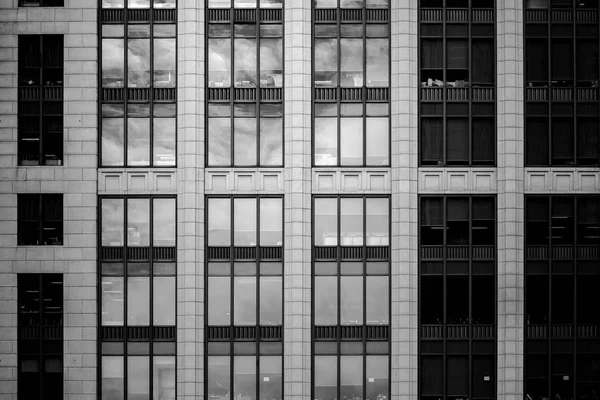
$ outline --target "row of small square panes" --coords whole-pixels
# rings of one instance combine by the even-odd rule
[[[124,7],[135,9],[147,9],[151,7],[155,9],[169,9],[176,8],[176,0],[102,0],[101,7],[104,8],[126,8]]]

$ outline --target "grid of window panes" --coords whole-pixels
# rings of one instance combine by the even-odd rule
[[[38,400],[51,398],[59,400],[63,397],[63,276],[59,274],[17,274],[18,308],[17,318],[18,328],[18,400]]]
[[[482,399],[495,399],[496,389],[495,364],[496,338],[496,214],[495,198],[490,196],[461,196],[435,197],[423,196],[420,202],[420,281],[419,320],[420,338],[419,391],[421,400],[430,400],[465,398]]]
[[[496,160],[495,83],[496,48],[495,39],[495,0],[420,0],[420,151],[420,164],[424,166],[494,165]]]
[[[99,335],[101,358],[101,381],[100,388],[102,399],[175,398],[176,310],[176,199],[172,197],[100,197],[100,208],[99,278],[101,300],[99,304]]]
[[[18,216],[18,244],[23,246],[40,245],[63,245],[63,194],[18,194],[17,200]]]
[[[248,166],[279,167],[283,165],[283,0],[208,0],[207,5],[207,54],[208,66],[206,79],[208,128],[206,165],[213,167]]]
[[[313,166],[390,166],[389,134],[390,48],[389,0],[315,0],[313,10],[313,113],[314,117],[313,140]]]
[[[555,399],[596,399],[600,393],[600,309],[598,305],[598,290],[600,283],[600,195],[581,196],[526,196],[526,257],[525,270],[526,276],[525,299],[526,332],[525,357],[525,392],[530,400]]]
[[[127,0],[102,0],[100,12],[101,26],[101,78],[100,82],[101,124],[100,167],[174,167],[176,163],[176,30],[177,13],[175,0]]]
[[[389,398],[390,306],[389,218],[390,197],[317,197],[313,198],[314,221],[313,244],[313,336],[314,340],[313,397],[325,400],[344,398],[373,399]]]
[[[600,71],[599,54],[599,36],[598,0],[525,0],[525,90],[526,138],[525,149],[527,166],[598,166],[600,157],[600,140],[597,134],[600,128],[599,75]]]
[[[62,35],[19,35],[18,40],[18,132],[19,140],[18,157],[19,165],[27,166],[40,165],[62,165],[63,155],[63,85],[64,47]]]
[[[282,365],[283,343],[283,197],[208,197],[207,202],[207,272],[206,276],[207,298],[206,348],[207,354],[207,396],[211,398],[229,396],[247,399],[283,399]]]

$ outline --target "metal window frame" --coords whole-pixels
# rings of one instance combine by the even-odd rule
[[[387,25],[389,29],[387,38],[389,46],[388,51],[388,84],[387,89],[391,90],[392,72],[392,45],[391,21],[367,21],[366,12],[368,8],[366,4],[359,8],[341,8],[340,0],[336,0],[338,4],[333,10],[351,9],[363,11],[361,24],[364,32],[360,38],[363,42],[362,46],[363,54],[362,66],[363,70],[363,83],[361,87],[364,93],[360,102],[342,101],[340,93],[341,89],[346,87],[340,85],[341,69],[341,39],[346,38],[360,39],[356,37],[342,37],[340,28],[344,24],[340,17],[336,18],[337,33],[335,37],[337,52],[336,58],[338,81],[336,86],[330,86],[337,91],[336,101],[325,104],[335,104],[337,109],[337,116],[326,118],[337,119],[336,146],[336,163],[332,165],[321,165],[316,163],[316,138],[315,121],[316,117],[315,108],[317,103],[315,95],[315,43],[316,37],[315,32],[316,10],[326,10],[326,8],[318,8],[312,3],[311,10],[312,17],[311,28],[311,109],[312,113],[311,120],[311,163],[313,168],[344,167],[350,168],[381,167],[391,167],[392,118],[391,105],[391,99],[384,101],[367,100],[366,89],[370,87],[366,85],[367,61],[367,34],[366,29],[368,25]],[[362,164],[341,164],[341,122],[342,118],[341,111],[342,104],[361,104],[363,109],[362,122]],[[384,165],[367,164],[367,104],[388,104],[388,133],[387,137],[388,157],[388,163]],[[350,24],[356,24],[356,21],[346,21]],[[392,6],[388,5],[386,10],[390,11]]]
[[[286,32],[285,21],[261,21],[261,2],[257,0],[256,8],[249,8],[256,11],[256,21],[235,21],[235,10],[241,10],[234,5],[232,0],[229,8],[218,8],[222,10],[229,10],[230,21],[208,21],[204,24],[205,44],[204,54],[206,62],[204,80],[205,91],[208,92],[209,87],[209,58],[210,54],[209,41],[213,37],[209,35],[209,25],[223,25],[227,24],[230,28],[230,80],[231,84],[229,88],[231,94],[229,100],[219,101],[206,99],[204,106],[206,135],[204,143],[205,151],[204,168],[241,168],[256,167],[270,169],[285,167],[285,121],[286,117],[285,108],[285,78],[286,74],[285,59]],[[256,61],[256,72],[257,84],[254,88],[256,92],[256,99],[249,100],[236,99],[234,78],[235,70],[235,25],[251,25],[255,25]],[[264,39],[280,39],[282,54],[282,84],[281,88],[282,96],[280,100],[272,101],[261,99],[260,75],[261,71],[260,43],[263,38],[260,34],[260,25],[281,25],[282,29],[281,37],[264,36]],[[247,118],[254,118],[256,127],[256,164],[236,164],[235,157],[235,121],[238,117],[234,116],[235,104],[255,104],[256,116]],[[282,119],[282,129],[280,133],[281,141],[281,165],[261,165],[261,135],[260,122],[262,118],[275,119]],[[210,165],[209,160],[210,141],[208,133],[209,121],[213,119],[230,119],[229,165]],[[209,104],[229,104],[231,114],[227,117],[209,117]],[[261,105],[280,104],[282,108],[282,117],[261,117],[260,113]],[[207,10],[216,8],[209,7],[207,1],[205,7],[205,15],[209,15]],[[281,8],[275,8],[284,12],[285,7],[284,1]],[[274,8],[265,8],[271,10]]]
[[[127,199],[148,199],[149,205],[149,248],[153,249],[153,208],[155,199],[175,199],[175,221],[177,221],[178,214],[177,205],[177,197],[173,195],[99,195],[96,219],[98,221],[97,250],[97,283],[96,298],[101,300],[97,302],[97,352],[98,356],[97,381],[97,388],[98,396],[102,396],[102,369],[103,345],[106,341],[102,339],[101,331],[104,326],[102,322],[102,273],[102,265],[104,261],[101,256],[102,238],[102,199],[114,199],[123,200],[123,247],[126,253],[128,236],[127,231]],[[138,356],[147,357],[149,364],[148,388],[150,397],[153,397],[154,381],[153,360],[155,356],[172,356],[170,355],[154,355],[154,343],[178,343],[177,329],[175,329],[175,339],[168,341],[159,341],[152,338],[141,343],[148,343],[149,351],[147,355],[129,355],[127,343],[141,341],[131,340],[124,334],[123,339],[115,342],[124,344],[122,354],[108,354],[108,356],[117,356],[123,358],[123,387],[124,399],[127,399],[128,381],[128,358]],[[150,252],[148,281],[149,279],[149,296],[148,300],[149,306],[149,329],[153,328],[153,316],[154,308],[153,304],[154,292],[153,286],[154,280],[153,266],[154,262],[152,251]],[[127,330],[127,292],[128,288],[127,281],[128,276],[127,267],[129,261],[125,255],[121,262],[123,266],[123,275],[119,275],[123,280],[123,329]],[[177,285],[177,275],[175,275],[175,321],[177,318],[178,296]],[[175,224],[175,249],[178,249],[177,230],[177,224]],[[173,354],[175,361],[175,376],[177,376],[177,356]],[[177,396],[177,384],[175,391]],[[175,263],[177,267],[177,259]]]
[[[555,272],[552,267],[557,258],[553,256],[553,251],[548,251],[546,261],[548,268],[546,272],[540,272],[528,271],[528,263],[532,261],[527,254],[528,245],[526,244],[525,264],[524,305],[524,311],[523,320],[525,328],[524,349],[524,367],[523,375],[524,393],[527,393],[528,370],[527,361],[531,355],[528,352],[530,341],[544,341],[547,345],[547,392],[549,397],[553,392],[553,355],[553,345],[556,338],[553,334],[553,326],[560,325],[568,325],[572,326],[570,338],[558,337],[559,340],[568,340],[572,345],[572,358],[573,366],[571,383],[573,391],[573,398],[579,398],[577,394],[578,384],[578,370],[577,366],[578,346],[582,341],[591,340],[585,337],[581,337],[577,334],[578,322],[578,298],[577,293],[578,277],[582,275],[579,270],[580,259],[575,252],[571,258],[558,258],[571,263],[573,268],[570,274]],[[532,324],[528,323],[528,294],[533,288],[528,288],[527,278],[531,276],[546,276],[548,280],[548,313],[546,327],[546,337],[529,337],[529,328]],[[529,220],[529,212],[531,208],[527,206],[529,200],[536,199],[542,199],[548,203],[548,218],[547,243],[548,249],[552,250],[552,223],[553,217],[558,217],[552,211],[553,199],[573,199],[573,220],[574,238],[572,246],[576,249],[578,245],[578,233],[579,199],[593,199],[600,200],[600,196],[596,194],[579,194],[563,195],[541,194],[525,195],[525,235],[527,239],[527,228]],[[552,308],[553,298],[552,287],[553,279],[556,275],[559,279],[565,275],[573,276],[573,307],[572,312],[573,318],[572,323],[568,324],[561,323],[553,325]],[[592,339],[600,343],[600,335]],[[600,239],[596,245],[600,245]],[[597,383],[600,385],[600,378]]]
[[[337,321],[335,326],[338,333],[342,326],[353,326],[341,324],[341,276],[358,276],[362,277],[363,297],[363,322],[359,325],[362,329],[363,334],[361,339],[355,340],[345,340],[338,334],[336,340],[329,340],[325,342],[335,343],[337,348],[336,353],[326,355],[336,357],[337,369],[336,373],[337,379],[337,398],[341,398],[341,362],[343,355],[341,349],[342,342],[362,342],[362,353],[352,355],[362,357],[362,367],[363,379],[362,383],[363,399],[366,399],[367,375],[367,356],[388,356],[388,397],[391,396],[391,390],[392,374],[391,337],[386,340],[368,340],[366,333],[367,321],[366,315],[367,309],[367,276],[384,276],[388,278],[388,299],[389,303],[388,312],[388,328],[392,327],[392,308],[391,304],[392,286],[392,273],[391,269],[392,265],[391,254],[387,261],[388,265],[388,274],[369,275],[366,270],[367,258],[366,249],[367,217],[366,208],[367,198],[388,199],[388,245],[391,249],[392,224],[391,219],[392,204],[390,195],[313,195],[311,201],[312,218],[311,231],[312,242],[311,247],[311,300],[311,329],[312,333],[311,348],[311,359],[313,367],[311,371],[311,388],[312,398],[316,398],[315,393],[315,347],[317,340],[315,340],[315,298],[315,280],[316,276],[315,271],[315,199],[336,199],[337,213],[336,217],[337,243],[335,247],[337,251],[337,261],[330,261],[337,263],[337,274],[331,276],[336,278],[337,289]],[[363,239],[363,256],[361,261],[363,265],[362,275],[342,275],[340,270],[341,258],[341,243],[340,239],[341,231],[341,199],[362,199]],[[388,354],[374,353],[368,353],[368,342],[384,342],[388,344]]]
[[[419,232],[422,227],[422,220],[421,213],[423,205],[423,199],[441,199],[443,207],[443,247],[447,247],[447,233],[448,213],[447,200],[455,198],[468,199],[469,209],[469,249],[473,246],[473,234],[472,230],[473,214],[473,198],[484,198],[493,199],[495,212],[495,235],[497,239],[498,214],[497,195],[469,195],[452,194],[448,195],[419,195],[419,216],[418,220]],[[439,378],[443,382],[444,393],[437,395],[431,395],[431,398],[449,399],[454,397],[447,394],[447,377],[448,369],[447,362],[450,354],[448,350],[448,342],[453,340],[444,333],[442,338],[430,339],[424,339],[419,332],[418,349],[418,359],[419,364],[417,381],[419,386],[419,397],[427,399],[429,395],[422,395],[422,378],[421,363],[424,357],[431,355],[422,353],[422,344],[424,340],[442,342],[442,354],[437,354],[436,358],[441,356],[443,376]],[[473,378],[473,359],[481,353],[475,353],[473,346],[475,340],[470,332],[468,338],[468,382],[469,392],[465,397],[473,398],[474,385]],[[447,268],[448,258],[445,253],[439,262],[443,263],[443,272],[441,276],[443,280],[443,320],[441,325],[444,332],[449,324],[447,319],[448,309],[446,301],[447,285]],[[472,322],[473,304],[473,279],[474,275],[472,269],[473,259],[470,255],[468,260],[469,268],[468,276],[469,280],[469,322],[465,325],[470,329],[477,325]],[[419,261],[418,284],[419,289],[418,314],[418,325],[420,331],[422,324],[422,308],[421,295],[423,274],[421,268],[422,261],[421,246],[421,233],[419,233]],[[495,333],[493,338],[485,338],[484,341],[493,341],[495,345],[492,357],[493,365],[497,365],[498,357],[497,345],[499,336]],[[494,289],[497,290],[498,280],[497,240],[496,238],[494,257],[494,284]],[[497,295],[495,295],[494,325],[493,329],[497,333],[498,325],[498,314]],[[498,381],[497,371],[493,368],[492,373],[494,388],[497,389]]]
[[[599,156],[595,165],[581,164],[579,160],[578,147],[578,113],[580,104],[595,104],[598,113],[594,116],[585,116],[589,118],[593,117],[600,125],[600,100],[578,100],[578,89],[583,88],[578,85],[577,66],[577,46],[579,37],[577,33],[578,22],[576,16],[579,9],[574,0],[571,7],[553,7],[550,0],[548,2],[546,12],[546,22],[528,21],[528,8],[523,7],[523,36],[525,44],[524,62],[524,70],[526,74],[528,62],[526,47],[527,40],[545,41],[547,45],[547,80],[539,81],[528,81],[525,74],[523,83],[525,95],[523,110],[525,118],[525,142],[524,161],[526,167],[563,167],[567,168],[580,167],[598,167],[600,163],[600,156]],[[548,131],[546,136],[548,151],[545,163],[527,163],[529,149],[527,145],[527,123],[528,119],[527,106],[531,104],[547,104],[547,112],[545,119],[548,126]],[[572,47],[571,57],[573,65],[573,72],[571,84],[553,86],[554,81],[552,75],[552,48],[553,40],[561,41],[570,39]],[[572,161],[565,163],[554,163],[553,138],[553,121],[557,118],[571,120],[573,146]],[[571,12],[572,18],[570,22],[559,22],[565,26],[572,26],[572,36],[552,35],[552,12],[556,10],[567,10]],[[546,89],[546,100],[527,100],[527,92],[529,88],[541,87]],[[571,105],[573,111],[571,117],[553,114],[553,104]],[[563,88],[571,90],[571,100],[566,100],[553,99],[553,88]],[[528,26],[543,26],[546,25],[546,37],[527,35]],[[596,22],[591,23],[599,29],[600,20],[599,16],[600,9],[596,8]],[[595,39],[600,50],[600,34]],[[541,119],[545,117],[533,115],[533,119]],[[600,78],[600,63],[596,67]],[[600,145],[596,150],[600,154]]]
[[[426,36],[426,38],[434,38],[442,40],[442,51],[443,65],[442,70],[444,85],[442,89],[442,100],[434,101],[424,101],[421,94],[422,70],[422,61],[420,51],[422,47],[422,41],[424,37],[421,33],[421,26],[429,24],[419,17],[419,29],[417,34],[419,46],[418,68],[419,74],[419,95],[418,106],[419,131],[418,150],[420,167],[436,167],[453,168],[476,167],[496,167],[498,162],[498,152],[497,140],[498,136],[497,113],[492,117],[486,116],[483,118],[492,120],[494,128],[494,158],[492,163],[476,163],[473,159],[473,119],[482,117],[473,115],[473,104],[490,103],[497,106],[497,94],[493,100],[475,101],[471,93],[466,101],[448,101],[446,81],[448,68],[447,49],[448,39],[460,38],[468,42],[468,70],[469,90],[473,89],[473,39],[482,37],[472,35],[472,26],[477,23],[470,17],[468,21],[461,23],[468,25],[468,36],[447,36],[447,10],[458,9],[446,6],[446,0],[442,0],[444,5],[441,9],[443,13],[442,28],[442,36]],[[447,110],[448,102],[459,104],[468,104],[468,116],[461,116],[457,118],[468,119],[468,130],[467,134],[469,139],[468,158],[467,163],[448,162],[448,139],[447,124],[448,118],[456,118],[456,116],[449,116]],[[442,160],[438,160],[437,166],[422,162],[421,121],[425,118],[442,119]],[[443,108],[441,116],[423,116],[421,110],[423,104],[441,104]],[[497,50],[497,0],[494,0],[494,33],[493,40],[494,50]],[[498,86],[497,77],[497,56],[494,52],[494,80],[492,87],[496,93]],[[471,16],[477,0],[469,0],[468,12]],[[419,16],[422,8],[419,0]]]
[[[208,219],[209,213],[209,200],[213,199],[230,200],[230,210],[230,259],[222,262],[229,263],[231,269],[229,274],[230,282],[230,315],[229,328],[233,331],[235,327],[255,327],[257,331],[256,338],[249,340],[236,339],[232,333],[229,339],[217,341],[229,344],[229,353],[218,356],[229,357],[230,361],[229,367],[231,392],[235,392],[234,383],[235,372],[234,368],[235,352],[235,343],[253,343],[255,347],[256,367],[256,399],[260,399],[260,345],[262,341],[258,332],[261,326],[260,321],[260,277],[265,276],[281,276],[282,294],[285,295],[285,273],[284,269],[285,261],[284,257],[275,262],[281,263],[282,269],[281,275],[263,275],[260,271],[261,260],[258,252],[255,260],[241,261],[256,264],[256,283],[256,323],[252,325],[235,325],[234,320],[235,315],[234,298],[235,294],[234,285],[234,266],[235,262],[234,250],[236,246],[234,241],[235,229],[235,216],[234,203],[235,199],[256,199],[256,248],[260,249],[260,234],[261,230],[260,221],[260,199],[281,199],[282,211],[281,221],[282,243],[282,251],[284,247],[285,229],[285,208],[283,195],[206,195],[204,201],[204,235],[205,249],[208,249],[209,233]],[[204,297],[205,311],[204,328],[206,332],[210,326],[208,322],[209,304],[208,289],[210,276],[208,272],[209,259],[208,252],[204,251],[205,272],[204,277]],[[283,346],[285,340],[283,328],[285,324],[284,318],[285,314],[285,301],[282,301],[281,307],[282,325],[282,336],[280,340],[272,340],[268,342],[281,343],[282,351],[280,355],[282,362],[281,375],[283,379],[285,371],[283,367]],[[211,355],[217,356],[209,353],[209,343],[214,341],[205,338],[203,345],[204,349],[204,382],[208,383],[208,360]],[[284,378],[281,386],[282,400],[285,396]],[[208,398],[208,384],[204,388],[204,395]],[[274,354],[264,354],[264,356],[278,356]]]
[[[152,15],[148,21],[138,22],[134,21],[130,22],[128,11],[138,9],[129,9],[126,4],[124,8],[118,9],[123,11],[124,20],[120,22],[102,22],[102,11],[108,9],[102,8],[101,1],[98,1],[97,17],[98,47],[97,51],[98,63],[97,85],[99,93],[97,105],[98,119],[98,168],[111,168],[146,169],[150,168],[169,169],[176,169],[178,165],[178,117],[179,105],[177,99],[177,94],[175,100],[162,101],[155,99],[153,94],[154,84],[154,40],[159,39],[175,39],[175,87],[171,88],[177,93],[178,85],[178,64],[179,58],[177,49],[179,44],[179,32],[178,23],[154,21]],[[143,38],[149,40],[149,66],[150,82],[148,87],[143,89],[149,89],[149,100],[135,101],[128,98],[128,42],[129,38],[128,27],[132,25],[148,25],[150,30],[148,38]],[[118,101],[103,100],[102,95],[102,49],[103,38],[102,27],[108,25],[116,25],[123,26],[123,38],[116,38],[123,41],[123,72],[124,80],[122,88],[123,94],[123,99]],[[149,160],[148,165],[129,165],[127,160],[128,152],[128,107],[129,103],[138,104],[148,104],[150,111],[150,115],[142,118],[149,120],[148,142]],[[124,117],[105,117],[109,119],[122,119],[123,125],[123,165],[102,165],[102,123],[103,119],[102,112],[102,104],[122,104],[124,109]],[[155,139],[153,122],[155,118],[161,119],[166,117],[154,117],[154,105],[156,104],[173,104],[175,108],[175,116],[165,118],[173,118],[175,123],[174,133],[175,137],[174,144],[174,165],[163,165],[155,164],[154,155]],[[173,37],[154,37],[154,29],[155,25],[172,25],[176,28]],[[142,10],[149,10],[151,16],[155,9],[153,0],[149,0],[151,6]],[[115,39],[113,36],[105,39]]]

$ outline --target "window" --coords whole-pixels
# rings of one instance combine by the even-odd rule
[[[176,297],[176,200],[171,197],[131,197],[100,197],[100,224],[99,279],[101,298],[99,303],[100,323],[99,336],[101,344],[101,388],[102,398],[134,399],[143,398],[175,399],[175,368]]]
[[[326,197],[318,196],[313,199],[314,220],[313,243],[313,334],[314,340],[313,397],[318,399],[359,398],[375,399],[389,396],[389,373],[390,277],[389,248],[389,198],[372,196],[362,197]]]
[[[18,233],[19,245],[63,245],[63,194],[18,194]]]
[[[30,400],[51,398],[59,400],[63,398],[63,280],[62,274],[17,274],[18,308],[17,319],[18,325],[18,400]]]
[[[63,7],[64,5],[64,0],[19,0],[19,7],[41,7]]]
[[[422,196],[421,200],[420,219],[420,311],[420,389],[421,399],[492,398],[496,392],[495,380],[496,318],[496,258],[495,254],[496,230],[496,213],[495,198],[486,196],[459,196],[437,197]]]
[[[598,92],[599,88],[599,36],[596,15],[598,11],[598,0],[584,1],[547,1],[533,0],[526,3],[525,14],[525,107],[526,127],[525,160],[526,166],[598,166],[600,162],[600,140],[598,134],[600,124]]]
[[[600,197],[595,195],[576,196],[526,196],[525,320],[526,324],[525,365],[525,391],[531,400],[540,400],[544,398],[579,399],[594,398],[600,391],[600,376],[597,369],[600,364],[600,342],[597,332],[600,321],[600,313],[597,307],[589,306],[598,303],[597,289],[600,284],[600,272],[597,267],[599,259],[598,248],[600,241]]]
[[[259,1],[234,1],[233,8],[230,1],[210,0],[208,4],[207,46],[208,73],[206,82],[208,98],[207,106],[208,124],[207,153],[206,165],[212,167],[246,166],[279,167],[283,166],[283,6],[282,0]]]
[[[494,165],[496,157],[495,94],[495,5],[493,0],[446,0],[420,0],[420,162],[422,166]]]
[[[207,265],[206,290],[207,318],[206,367],[208,371],[207,397],[233,396],[254,399],[283,399],[283,248],[283,198],[276,197],[208,197],[207,202]]]
[[[101,49],[101,130],[100,165],[104,167],[174,167],[176,163],[176,47],[176,13],[174,0],[154,0],[152,6],[150,0],[129,0],[128,8],[140,9],[128,14],[127,24],[122,21],[123,10],[112,9],[125,7],[123,1],[113,0],[103,0],[101,14],[102,18]]]
[[[62,165],[63,155],[63,74],[64,52],[63,35],[19,35],[18,44],[18,71],[19,77],[18,102],[18,126],[19,146],[18,151],[19,165],[27,166],[40,165]]]
[[[389,1],[340,1],[315,1],[313,11],[313,100],[313,166],[388,166],[390,158],[389,114],[390,54]]]

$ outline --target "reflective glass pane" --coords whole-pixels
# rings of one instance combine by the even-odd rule
[[[209,87],[231,87],[231,39],[208,39],[208,70]]]
[[[231,120],[228,118],[209,118],[208,135],[208,164],[211,166],[227,166],[231,164]]]
[[[278,400],[282,400],[282,384],[283,386],[282,377],[283,374],[282,369],[282,356],[261,356],[259,362],[260,366],[259,389],[259,399]]]
[[[388,356],[366,356],[366,399],[373,399],[388,398],[389,376],[388,369],[389,371],[389,363]]]
[[[150,163],[150,120],[147,118],[128,118],[128,134],[127,157],[127,164],[131,166],[148,166]]]
[[[111,325],[116,326],[122,326],[124,323],[124,279],[121,277],[108,277],[104,276],[102,279],[102,325],[107,326]]]
[[[170,8],[175,8],[176,6],[176,0],[154,0],[153,6],[155,9]]]
[[[341,216],[341,226],[340,241],[342,246],[363,246],[363,233],[364,229],[363,224],[363,198],[340,198]]]
[[[230,308],[231,296],[230,277],[208,277],[208,325],[230,325]]]
[[[363,80],[363,63],[364,59],[363,52],[363,39],[340,39],[340,55],[341,59],[340,64],[341,71],[340,86],[345,87],[361,87],[364,85]]]
[[[176,296],[175,277],[153,277],[153,325],[158,326],[175,326],[176,316]]]
[[[175,87],[176,83],[176,42],[174,38],[172,39],[154,39],[154,75],[153,79],[154,87]]]
[[[363,278],[356,276],[341,276],[340,281],[341,290],[340,297],[340,316],[342,325],[363,325]]]
[[[388,8],[390,0],[366,0],[366,7],[369,8]],[[367,398],[369,398],[368,395]]]
[[[364,0],[340,0],[340,7],[343,8],[360,8],[364,6]]]
[[[122,356],[102,356],[102,381],[101,386],[102,388],[103,400],[124,400],[124,361]]]
[[[260,277],[260,325],[283,325],[283,318],[282,314],[283,304],[282,279],[281,277]]]
[[[340,356],[340,395],[342,399],[353,399],[358,400],[363,398],[363,356]]]
[[[315,279],[314,298],[315,304],[315,310],[314,325],[337,325],[337,277],[321,276],[317,276]]]
[[[127,246],[149,246],[150,230],[150,206],[149,199],[137,199],[131,198],[127,200],[127,229],[128,233],[127,238]]]
[[[234,78],[236,87],[257,87],[257,50],[256,48],[257,44],[255,39],[248,39],[236,38],[234,44]]]
[[[176,201],[172,198],[167,198],[163,199],[153,199],[153,246],[175,246],[176,234],[175,230],[176,228]]]
[[[234,118],[234,164],[237,166],[241,166],[256,165],[257,157],[257,122],[255,118]]]
[[[208,0],[208,7],[211,8],[227,8],[231,7],[231,0]]]
[[[128,7],[131,8],[149,8],[150,6],[150,0],[128,0]]]
[[[209,356],[207,364],[208,374],[207,390],[209,398],[213,399],[222,398],[226,398],[230,395],[231,385],[230,374],[230,356]]]
[[[234,356],[234,395],[236,399],[253,400],[256,398],[256,356]]]
[[[234,246],[256,246],[256,239],[257,207],[255,198],[237,198],[233,200],[234,202]]]
[[[338,118],[315,118],[314,127],[314,161],[315,165],[337,165],[337,124]]]
[[[141,357],[127,357],[127,364],[128,369],[127,376],[127,393],[129,399],[149,399],[150,391],[150,376],[149,357]]]
[[[283,122],[281,118],[260,118],[260,166],[283,166],[283,150],[282,146],[283,140]]]
[[[128,42],[128,87],[141,87],[145,88],[150,86],[150,39],[130,39]]]
[[[283,202],[281,198],[262,198],[260,201],[260,246],[282,246],[283,208]]]
[[[257,290],[256,277],[234,277],[234,325],[256,325],[256,292]]]
[[[150,295],[149,278],[145,277],[129,277],[127,280],[127,325],[134,326],[148,326],[150,322],[149,318],[150,304]]]
[[[208,246],[229,246],[231,243],[231,199],[210,198],[208,201]]]
[[[366,120],[366,158],[366,164],[373,166],[381,166],[389,164],[389,122],[388,118],[368,118]]]
[[[337,86],[338,78],[337,53],[338,55],[337,43],[337,39],[314,39],[314,55],[315,59],[314,64],[314,83],[315,87],[326,87]]]
[[[102,237],[102,246],[124,246],[124,199],[101,199],[102,213],[102,219],[101,223]]]
[[[385,246],[389,245],[389,198],[366,198],[366,218],[367,246]]]
[[[367,325],[372,325],[389,324],[389,281],[387,276],[368,276],[366,283],[366,313]]]
[[[338,384],[337,373],[338,369],[337,364],[337,356],[314,356],[314,395],[315,399],[324,400],[334,400],[338,399]]]
[[[363,165],[363,118],[341,118],[340,135],[340,161],[341,165]]]
[[[260,87],[282,87],[283,79],[282,71],[283,67],[283,56],[282,39],[260,39],[260,66],[261,70],[260,75]]]
[[[176,381],[175,356],[153,356],[153,385],[154,399],[159,400],[166,400],[175,399],[176,387]]]
[[[124,120],[121,118],[102,118],[102,158],[101,162],[103,166],[122,166],[124,163]]]
[[[366,39],[367,63],[366,67],[367,77],[366,85],[370,87],[382,87],[389,86],[389,39]]]
[[[102,87],[124,87],[125,74],[124,64],[125,60],[124,39],[102,39]]]
[[[263,8],[282,8],[283,2],[283,0],[260,0],[260,7]]]
[[[256,5],[256,0],[234,0],[234,7],[237,8],[256,8],[257,4]]]
[[[333,246],[337,245],[338,232],[337,227],[337,199],[333,198],[317,198],[314,200],[315,218],[314,224],[315,228],[314,245],[317,246]]]
[[[102,8],[124,8],[125,0],[102,0]]]

